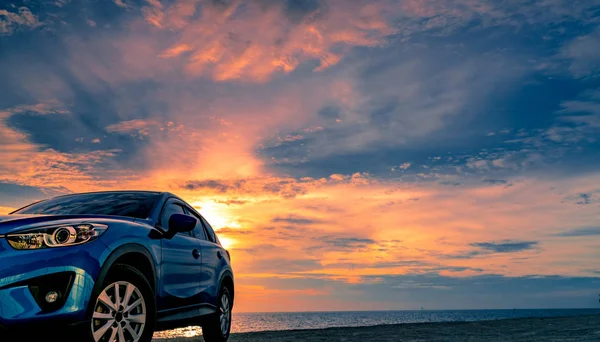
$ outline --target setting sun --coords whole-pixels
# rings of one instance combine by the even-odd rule
[[[205,201],[193,202],[192,204],[210,223],[212,227],[216,230],[227,227],[232,228],[239,228],[240,224],[236,222],[231,210],[229,209],[227,204],[218,203],[214,200],[209,200]]]
[[[235,239],[226,237],[227,236],[219,236],[219,239],[221,243],[225,249],[229,249],[233,247],[237,244],[237,241]],[[216,231],[218,235],[218,228]]]

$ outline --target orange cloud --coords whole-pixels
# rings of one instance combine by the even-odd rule
[[[122,8],[126,8],[129,6],[122,0],[113,0],[114,3],[118,6]]]
[[[193,47],[187,44],[176,44],[159,55],[159,57],[164,58],[169,58],[176,57],[186,52],[194,50],[193,49]]]
[[[188,58],[187,71],[194,75],[209,75],[217,81],[242,80],[264,82],[277,73],[289,73],[296,69],[301,63],[312,60],[318,60],[319,64],[314,71],[322,71],[338,63],[343,57],[347,48],[357,46],[374,46],[385,44],[387,37],[397,32],[386,16],[388,3],[378,5],[367,2],[345,2],[332,11],[324,7],[303,13],[304,17],[296,20],[286,13],[282,2],[265,6],[255,2],[244,4],[238,0],[226,5],[212,5],[207,2],[178,1],[166,8],[158,2],[143,8],[146,21],[159,28],[176,30],[180,38],[178,43],[163,51],[159,56],[172,57],[188,51],[193,51]],[[203,7],[199,15],[191,19],[199,6]]]
[[[158,121],[152,120],[143,120],[138,119],[134,120],[125,121],[115,124],[110,125],[106,127],[106,131],[110,133],[118,132],[119,133],[130,133],[143,136],[146,136],[150,134],[151,130],[160,129],[160,128],[164,129]],[[171,121],[171,126],[173,125]]]

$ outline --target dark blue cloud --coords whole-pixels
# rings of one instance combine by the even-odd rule
[[[229,199],[227,200],[216,200],[217,203],[221,203],[229,205],[243,205],[249,202],[247,200]]]
[[[498,253],[508,253],[519,252],[533,249],[538,246],[538,242],[534,241],[514,241],[506,240],[508,241],[494,242],[487,242],[471,243],[470,245],[481,249],[487,252]]]
[[[355,250],[359,248],[363,248],[369,245],[375,244],[376,242],[375,240],[366,238],[346,237],[324,236],[319,239],[330,245],[335,249],[346,249]]]
[[[588,193],[583,193],[579,195],[580,201],[576,202],[578,203],[576,204],[587,205],[591,203],[591,199],[592,195]]]
[[[75,106],[69,113],[47,114],[41,115],[34,112],[21,112],[10,117],[5,121],[8,127],[27,134],[31,143],[38,144],[42,148],[49,148],[59,152],[70,153],[82,153],[106,150],[118,150],[114,158],[114,162],[106,165],[96,164],[97,172],[104,168],[113,169],[117,168],[126,169],[138,169],[144,167],[146,160],[140,155],[140,151],[146,146],[148,142],[127,134],[116,134],[107,132],[100,121],[103,116],[94,111],[83,110],[79,111]],[[99,110],[105,106],[98,105]]]
[[[504,241],[482,242],[469,243],[469,246],[476,248],[456,253],[447,254],[433,253],[434,256],[444,259],[469,259],[488,256],[491,254],[500,253],[518,253],[538,249],[540,243],[537,241],[525,241],[503,240]]]
[[[189,190],[193,190],[212,189],[217,191],[223,193],[231,189],[232,185],[228,183],[223,182],[216,180],[212,180],[208,180],[196,181],[191,181],[186,183],[182,187]],[[241,185],[241,183],[234,187],[239,188]]]
[[[507,185],[508,183],[508,181],[507,180],[497,179],[484,179],[483,182],[488,184],[495,185]]]
[[[579,237],[592,236],[596,236],[600,235],[600,227],[583,227],[585,228],[580,228],[568,230],[565,231],[557,234],[554,235],[556,236],[567,237]]]
[[[27,133],[32,143],[40,144],[60,152],[65,152],[69,153],[79,151],[87,151],[122,148],[135,142],[130,140],[134,140],[121,137],[112,137],[106,140],[107,134],[104,128],[92,122],[94,115],[76,114],[72,113],[62,114],[50,114],[40,115],[34,112],[22,112],[12,116],[6,120],[9,127]],[[93,139],[99,139],[100,143],[93,143]]]
[[[288,223],[296,225],[310,225],[322,223],[325,222],[322,220],[317,218],[313,218],[305,217],[294,215],[288,215],[290,216],[280,217],[276,217],[271,220],[271,222],[276,223]]]

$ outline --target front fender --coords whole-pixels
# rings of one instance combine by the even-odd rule
[[[152,276],[148,280],[154,289],[156,286],[158,277],[157,270],[157,265],[158,263],[148,249],[141,244],[133,243],[128,243],[119,246],[112,251],[109,256],[105,259],[96,279],[93,288],[91,298],[95,298],[100,294],[103,289],[102,286],[112,267],[120,258],[125,256],[128,254],[132,254],[143,255],[151,265]],[[86,318],[90,318],[92,314],[93,306],[89,305],[87,309],[86,314]]]

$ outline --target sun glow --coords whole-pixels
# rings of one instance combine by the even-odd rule
[[[208,201],[203,201],[193,202],[193,206],[202,214],[217,233],[218,234],[219,229],[227,227],[228,228],[240,228],[241,226],[237,221],[226,204],[216,202],[213,200]],[[219,239],[221,243],[226,249],[230,248],[238,243],[236,239],[219,235]]]
[[[221,244],[225,249],[229,249],[236,245],[238,240],[220,235],[218,237]],[[217,232],[218,234],[218,229]]]
[[[226,204],[219,203],[212,201],[199,201],[197,202],[193,202],[192,204],[206,219],[209,223],[215,230],[226,227],[235,228],[239,228],[240,224],[236,220],[231,213]]]
[[[7,215],[11,212],[15,210],[15,209],[7,207],[4,207],[0,206],[0,215]]]

